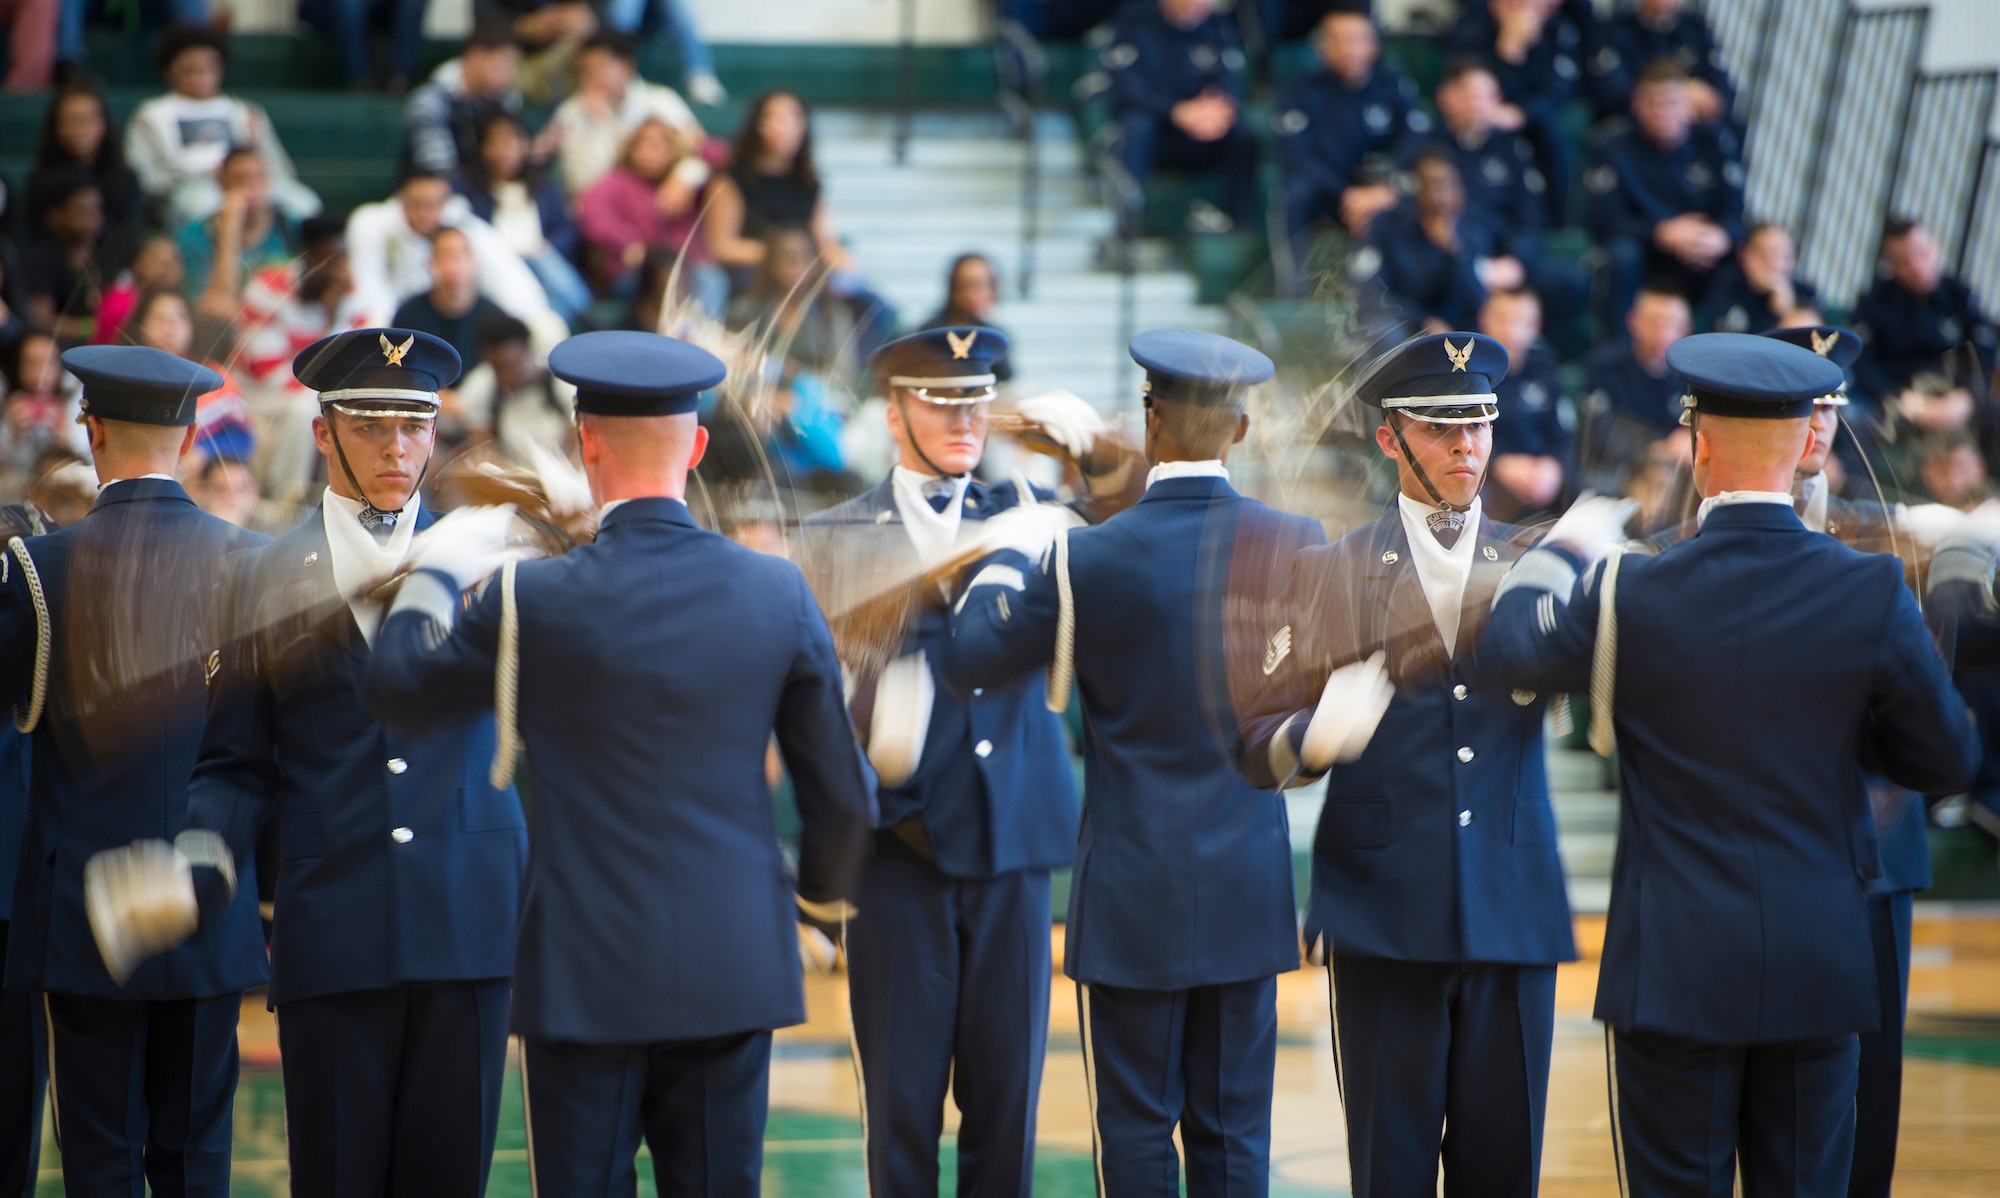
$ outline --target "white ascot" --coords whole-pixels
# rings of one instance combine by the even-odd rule
[[[1406,536],[1436,626],[1448,656],[1454,655],[1465,591],[1477,544],[1482,513],[1482,503],[1476,496],[1465,516],[1465,525],[1453,547],[1446,550],[1429,527],[1427,518],[1436,508],[1399,493],[1399,509]]]
[[[1711,512],[1718,507],[1747,503],[1777,503],[1789,508],[1793,507],[1793,496],[1787,492],[1778,492],[1744,490],[1740,491],[1725,491],[1703,500],[1698,509],[1696,518],[1698,526],[1704,525]]]
[[[382,603],[361,597],[391,575],[402,563],[410,548],[421,508],[420,496],[414,494],[398,515],[397,521],[385,543],[380,543],[358,522],[364,503],[335,494],[329,487],[324,494],[323,517],[336,585],[370,647],[385,613]]]
[[[1220,459],[1190,461],[1170,461],[1158,463],[1149,470],[1146,481],[1148,491],[1156,482],[1185,478],[1219,478],[1225,481],[1229,479],[1228,471]]]
[[[1801,519],[1809,531],[1826,532],[1829,490],[1824,472],[1804,478],[1795,480],[1793,493],[1796,507],[1801,501],[1803,506],[1798,508]]]
[[[933,509],[924,493],[924,484],[934,481],[934,477],[897,465],[892,472],[892,493],[903,524],[925,568],[947,559],[957,542],[968,477],[962,476],[948,480],[953,488],[950,500],[942,513]]]

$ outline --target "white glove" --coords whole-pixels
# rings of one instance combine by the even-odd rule
[[[415,538],[406,560],[412,568],[435,570],[450,577],[458,590],[465,591],[500,568],[509,559],[519,555],[519,549],[508,546],[515,516],[515,507],[511,505],[463,507],[452,511]]]
[[[1385,653],[1379,650],[1367,660],[1340,667],[1330,674],[1301,746],[1300,761],[1311,773],[1323,772],[1333,765],[1355,761],[1366,749],[1395,693],[1385,668]]]
[[[913,774],[922,757],[935,698],[935,686],[923,651],[891,661],[878,680],[870,727],[868,754],[882,785],[891,788],[902,785]]]
[[[839,949],[830,938],[817,928],[803,923],[797,925],[798,930],[801,964],[805,973],[813,975],[827,975],[833,973],[837,967],[839,959]]]
[[[1927,503],[1906,506],[1898,505],[1895,511],[1895,525],[1898,530],[1910,536],[1919,548],[1932,549],[1949,535],[1962,533],[1989,545],[1996,544],[1995,536],[2000,534],[2000,519],[1991,510],[1982,516],[1979,509],[1969,514],[1943,504]],[[1983,509],[1992,506],[1990,502]]]
[[[526,446],[528,460],[525,464],[537,479],[548,502],[550,513],[560,517],[574,515],[592,509],[593,501],[586,476],[565,457],[545,447],[538,442],[530,441]]]
[[[163,841],[144,840],[98,853],[86,863],[84,873],[86,909],[92,932],[111,978],[121,985],[141,963],[186,941],[199,926],[199,911],[190,862],[182,852]]]
[[[1951,532],[1953,539],[1973,541],[1991,550],[2000,550],[2000,500],[1987,500],[1965,514],[1962,520]]]
[[[1020,400],[1015,406],[1018,415],[1039,425],[1046,436],[1074,457],[1081,457],[1089,453],[1097,437],[1107,431],[1108,427],[1102,416],[1092,405],[1070,392],[1058,390]]]
[[[1039,561],[1061,531],[1082,525],[1081,519],[1070,509],[1055,503],[1021,504],[1007,509],[984,521],[965,523],[962,527],[970,543],[988,554],[1004,550],[1015,550],[1033,561]]]
[[[1637,500],[1584,494],[1549,529],[1543,540],[1544,545],[1561,543],[1584,555],[1588,566],[1603,557],[1611,547],[1625,540],[1625,526],[1639,507]]]

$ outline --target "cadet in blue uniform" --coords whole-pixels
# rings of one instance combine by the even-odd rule
[[[1273,511],[1233,491],[1223,462],[1247,430],[1245,390],[1273,373],[1264,355],[1210,333],[1158,331],[1135,337],[1131,355],[1147,370],[1146,451],[1152,467],[1143,501],[1096,527],[1074,530],[1055,553],[1003,552],[986,560],[956,608],[944,673],[957,693],[1041,678],[1053,661],[1062,704],[1073,669],[1085,725],[1086,805],[1066,927],[1065,972],[1076,981],[1098,1173],[1104,1196],[1175,1193],[1179,1166],[1173,1136],[1179,1124],[1190,1195],[1261,1195],[1268,1190],[1270,1119],[1276,1043],[1275,975],[1298,967],[1287,814],[1280,796],[1248,786],[1231,766],[1238,702],[1253,695],[1266,618],[1297,549],[1325,543],[1318,522]]]
[[[1933,235],[1916,221],[1895,220],[1884,231],[1881,256],[1887,273],[1857,302],[1851,319],[1867,347],[1856,367],[1856,384],[1865,399],[1888,408],[1920,372],[1941,372],[1962,386],[1970,382],[1966,371],[1946,362],[1946,355],[1966,342],[1975,347],[1980,370],[1990,371],[1995,363],[1996,329],[1982,314],[1976,298],[1964,281],[1944,273],[1940,250]]]
[[[1535,292],[1525,289],[1492,293],[1479,310],[1479,331],[1499,342],[1508,355],[1509,371],[1493,388],[1502,418],[1493,423],[1492,466],[1483,496],[1488,510],[1511,521],[1556,507],[1563,494],[1574,462],[1573,432],[1576,416],[1573,404],[1564,393],[1552,354],[1541,344],[1541,304]]]
[[[1142,188],[1155,167],[1218,175],[1222,183],[1224,213],[1235,226],[1250,226],[1256,219],[1257,139],[1239,112],[1247,92],[1247,65],[1233,21],[1214,13],[1214,0],[1132,0],[1115,16],[1112,40],[1102,54],[1111,75],[1111,105],[1121,136],[1120,161]]]
[[[393,1192],[475,1196],[483,1191],[496,1125],[506,1050],[507,989],[527,844],[524,818],[513,791],[486,780],[495,745],[492,718],[482,712],[441,721],[417,734],[384,727],[363,705],[361,689],[384,607],[367,593],[401,565],[415,536],[435,521],[417,494],[433,453],[438,390],[459,378],[460,358],[448,344],[420,331],[365,329],[336,334],[303,350],[293,366],[300,383],[320,393],[321,413],[313,428],[330,477],[321,509],[245,564],[235,602],[236,634],[216,655],[208,726],[190,787],[189,824],[222,832],[237,860],[248,861],[268,819],[281,827],[270,993],[282,1052],[292,1190],[302,1196]]]
[[[601,332],[572,337],[551,353],[551,371],[575,386],[583,464],[602,514],[596,541],[558,558],[509,566],[461,609],[461,592],[499,561],[504,528],[440,520],[378,635],[365,686],[369,705],[395,728],[451,727],[500,703],[502,751],[493,759],[494,782],[510,770],[516,736],[532,783],[531,851],[518,939],[512,1025],[524,1039],[522,1082],[532,1175],[541,1194],[633,1193],[642,1136],[662,1194],[753,1195],[758,1192],[772,1029],[804,1021],[796,922],[800,908],[838,918],[866,849],[870,788],[847,721],[831,638],[797,567],[697,528],[681,496],[708,440],[695,415],[699,394],[724,380],[724,364],[702,349],[650,333]],[[803,824],[796,880],[786,874],[765,776],[766,749],[775,732]]]
[[[1624,319],[1627,336],[1623,340],[1598,346],[1587,359],[1582,410],[1581,487],[1605,493],[1622,493],[1632,472],[1647,460],[1656,443],[1672,438],[1680,427],[1681,397],[1686,390],[1666,366],[1667,349],[1692,331],[1692,315],[1687,301],[1670,290],[1648,287],[1638,291]]]
[[[1743,236],[1743,171],[1735,133],[1722,126],[1693,126],[1685,76],[1675,63],[1662,63],[1647,67],[1632,95],[1633,125],[1614,124],[1601,134],[1585,181],[1590,193],[1590,229],[1606,254],[1603,327],[1612,329],[1642,282],[1660,283],[1691,299],[1703,293],[1713,272]]]
[[[1397,147],[1402,139],[1428,132],[1432,122],[1419,106],[1416,88],[1406,75],[1380,62],[1380,36],[1368,12],[1335,9],[1321,19],[1314,38],[1322,68],[1299,77],[1280,98],[1273,123],[1286,191],[1287,232],[1295,238],[1316,221],[1338,222],[1353,236],[1361,236],[1374,216],[1395,205],[1400,197],[1394,178]]]
[[[1479,227],[1468,228],[1464,218],[1465,196],[1459,172],[1445,156],[1433,153],[1420,158],[1413,168],[1415,192],[1404,204],[1374,220],[1367,241],[1351,254],[1348,267],[1349,278],[1363,289],[1363,297],[1382,306],[1404,335],[1470,323],[1485,295],[1477,271]]]
[[[38,1164],[46,1086],[47,1054],[41,1003],[34,993],[0,984],[0,1080],[0,1141],[0,1198],[20,1198],[33,1192]],[[0,722],[0,966],[4,964],[12,897],[29,804],[30,766],[28,739],[9,722]],[[49,530],[31,504],[0,507],[0,538],[35,536]]]
[[[1395,510],[1330,547],[1300,553],[1262,658],[1268,682],[1245,723],[1239,766],[1254,785],[1297,786],[1326,773],[1327,797],[1315,839],[1305,944],[1330,969],[1335,1057],[1345,1110],[1354,1195],[1375,1198],[1434,1192],[1441,1158],[1450,1192],[1526,1196],[1535,1193],[1552,1041],[1556,964],[1576,956],[1544,765],[1542,694],[1473,683],[1462,666],[1482,634],[1493,590],[1520,551],[1521,531],[1484,519],[1479,498],[1497,406],[1493,384],[1508,373],[1507,352],[1483,334],[1451,333],[1416,338],[1378,358],[1356,387],[1356,397],[1382,413],[1376,444],[1396,463],[1401,487]],[[1385,672],[1394,694],[1372,707],[1369,673]]]
[[[1487,66],[1506,100],[1506,123],[1533,142],[1537,166],[1550,185],[1545,196],[1545,219],[1559,223],[1566,213],[1566,185],[1574,152],[1560,121],[1560,108],[1575,95],[1582,76],[1580,64],[1586,35],[1577,18],[1589,19],[1589,5],[1558,9],[1543,0],[1489,0],[1484,4],[1467,4],[1445,47],[1452,57],[1468,56]]]
[[[1863,757],[1894,784],[1929,793],[1961,789],[1976,767],[1976,734],[1893,557],[1862,554],[1804,529],[1789,494],[1815,401],[1840,386],[1841,369],[1804,348],[1740,334],[1705,334],[1677,343],[1668,360],[1689,389],[1696,485],[1704,496],[1699,533],[1654,557],[1599,558],[1618,537],[1629,508],[1606,499],[1575,506],[1506,581],[1470,670],[1476,684],[1592,692],[1592,745],[1622,760],[1620,834],[1595,1014],[1606,1025],[1615,1147],[1623,1187],[1633,1194],[1726,1194],[1740,1171],[1744,1193],[1845,1196],[1854,1146],[1858,1032],[1876,1029],[1882,1016],[1866,885],[1878,869]],[[1799,654],[1805,638],[1838,651]]]
[[[1797,256],[1794,241],[1783,225],[1765,222],[1750,225],[1735,253],[1716,270],[1701,303],[1716,332],[1761,333],[1770,331],[1795,312],[1817,309],[1818,297],[1815,287],[1795,275]]]
[[[1039,497],[1021,480],[990,486],[971,477],[983,454],[995,362],[1006,355],[1006,338],[990,329],[960,326],[912,334],[881,348],[870,366],[891,401],[887,417],[900,462],[875,489],[808,520],[802,536],[820,601],[842,621],[850,587],[870,596],[892,589],[909,595],[910,615],[890,628],[887,667],[856,660],[856,725],[881,778],[878,830],[846,941],[870,1185],[877,1194],[935,1195],[947,1090],[959,1107],[958,1179],[965,1192],[1025,1195],[1031,1186],[1036,1106],[1045,1051],[1052,961],[1050,871],[1073,861],[1079,808],[1066,739],[1039,674],[955,696],[938,676],[949,638],[948,613],[939,590],[920,581],[984,531],[984,522]],[[1077,455],[1089,450],[1089,407],[1073,397],[1042,397],[1030,411]]]
[[[1729,120],[1736,89],[1717,51],[1715,37],[1702,15],[1685,11],[1682,0],[1637,0],[1629,10],[1614,14],[1598,25],[1590,42],[1586,68],[1588,90],[1600,117],[1615,117],[1628,113],[1636,79],[1651,63],[1665,59],[1675,62],[1689,78],[1690,97],[1697,123],[1712,124]]]
[[[112,976],[86,916],[87,862],[134,840],[171,838],[184,824],[186,788],[205,720],[204,663],[218,635],[219,581],[227,556],[265,540],[198,510],[171,474],[193,443],[196,397],[223,385],[216,372],[152,348],[97,346],[68,350],[63,364],[84,383],[84,416],[102,489],[89,515],[59,532],[12,542],[0,588],[0,680],[32,733],[30,806],[9,928],[7,986],[42,993],[51,1036],[53,1119],[60,1138],[65,1189],[76,1194],[154,1192],[221,1196],[227,1194],[241,992],[267,979],[253,868],[248,862],[219,914],[181,947]]]

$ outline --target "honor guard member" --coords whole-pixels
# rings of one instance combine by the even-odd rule
[[[1877,858],[1863,760],[1894,784],[1930,794],[1962,789],[1978,762],[1975,732],[1893,556],[1864,554],[1806,530],[1795,513],[1789,485],[1809,445],[1811,409],[1842,381],[1837,364],[1791,344],[1742,334],[1702,334],[1676,344],[1668,361],[1689,388],[1695,485],[1704,496],[1699,533],[1655,556],[1601,557],[1620,536],[1630,504],[1588,498],[1571,509],[1506,581],[1470,670],[1475,684],[1591,693],[1593,747],[1622,761],[1620,832],[1595,1013],[1606,1026],[1614,1141],[1622,1187],[1632,1194],[1727,1194],[1740,1171],[1744,1193],[1845,1196],[1854,1146],[1858,1033],[1878,1028],[1882,1015],[1866,893]],[[1834,651],[1800,654],[1807,641]]]
[[[1400,71],[1380,62],[1380,35],[1368,11],[1333,7],[1319,21],[1314,40],[1321,66],[1295,80],[1280,100],[1273,123],[1285,186],[1288,234],[1296,238],[1317,220],[1338,223],[1356,237],[1364,233],[1371,219],[1399,202],[1400,192],[1395,179],[1396,151],[1400,139],[1429,131],[1432,121],[1421,109],[1414,83]]]
[[[1176,1124],[1186,1151],[1189,1195],[1261,1195],[1268,1190],[1270,1119],[1276,1043],[1276,975],[1299,964],[1287,816],[1281,796],[1249,786],[1231,766],[1238,699],[1254,695],[1265,620],[1297,550],[1326,540],[1318,522],[1272,510],[1232,489],[1224,462],[1247,430],[1246,388],[1271,377],[1270,359],[1228,339],[1201,332],[1155,331],[1134,338],[1131,355],[1147,372],[1145,447],[1152,467],[1142,502],[1095,527],[1075,530],[1051,553],[1000,552],[981,565],[953,617],[945,674],[958,693],[1038,679],[1053,665],[1050,707],[1063,706],[1073,676],[1082,703],[1087,796],[1066,928],[1065,972],[1076,981],[1100,1189],[1107,1197],[1177,1192]]]
[[[490,714],[465,712],[415,731],[386,727],[363,705],[362,687],[385,607],[371,592],[403,563],[415,536],[435,522],[418,494],[434,453],[439,391],[459,378],[460,358],[447,343],[422,332],[362,328],[321,339],[297,356],[293,373],[321,398],[314,432],[330,478],[321,506],[299,528],[255,553],[239,576],[235,633],[214,659],[209,723],[190,788],[189,824],[222,833],[237,861],[248,860],[268,820],[281,827],[270,990],[282,1053],[292,1190],[297,1196],[408,1193],[475,1196],[483,1191],[496,1125],[506,1055],[508,987],[527,842],[523,813],[511,788],[488,782],[496,739]]]
[[[1520,551],[1522,531],[1484,518],[1480,498],[1508,355],[1496,340],[1472,332],[1414,338],[1375,360],[1356,387],[1356,398],[1381,414],[1375,442],[1397,467],[1400,489],[1393,511],[1328,547],[1299,553],[1262,657],[1266,683],[1245,724],[1238,766],[1254,785],[1292,787],[1327,776],[1327,795],[1315,839],[1304,943],[1329,972],[1336,1053],[1355,1198],[1433,1193],[1441,1160],[1452,1193],[1529,1196],[1536,1190],[1552,1039],[1556,965],[1576,956],[1544,760],[1542,692],[1473,684],[1463,664],[1482,634],[1493,591]]]
[[[0,980],[0,1198],[20,1198],[32,1194],[37,1176],[43,1111],[46,1103],[47,1051],[41,999],[29,990],[8,987]],[[9,721],[0,721],[0,968],[4,967],[12,898],[29,805],[30,761],[27,738]],[[50,530],[32,504],[0,506],[0,538],[36,536]]]
[[[1601,327],[1612,330],[1643,282],[1659,283],[1690,299],[1703,293],[1713,273],[1744,236],[1744,174],[1736,134],[1726,126],[1694,125],[1686,75],[1676,63],[1664,62],[1645,68],[1632,95],[1632,123],[1615,123],[1603,131],[1584,181],[1590,193],[1589,228],[1607,256]]]
[[[967,1192],[1026,1195],[1031,1185],[1036,1106],[1045,1051],[1052,962],[1050,870],[1072,864],[1079,808],[1066,738],[1039,674],[955,696],[938,676],[949,640],[949,614],[936,588],[920,588],[910,628],[898,630],[894,662],[856,679],[856,723],[881,778],[878,832],[856,901],[861,914],[845,931],[870,1185],[876,1195],[936,1195],[944,1104],[949,1090],[960,1111],[958,1179]],[[862,496],[808,519],[805,535],[821,595],[843,561],[888,579],[915,580],[985,528],[982,523],[1040,497],[1019,480],[992,486],[970,477],[983,456],[994,364],[1006,355],[1006,338],[992,329],[962,326],[911,334],[881,348],[870,365],[891,401],[886,417],[901,458],[888,479]],[[1088,450],[1099,419],[1083,401],[1058,394],[1017,405],[1075,454]]]
[[[1120,136],[1119,157],[1125,169],[1142,191],[1156,167],[1214,175],[1222,195],[1222,213],[1204,210],[1206,220],[1191,212],[1190,228],[1202,232],[1249,226],[1257,219],[1257,137],[1240,112],[1248,91],[1247,62],[1232,18],[1215,13],[1216,0],[1131,0],[1114,16],[1112,39],[1102,56],[1110,75],[1110,100]]]
[[[534,1186],[545,1195],[633,1193],[642,1138],[662,1195],[755,1195],[759,1187],[772,1029],[805,1019],[796,923],[801,910],[838,920],[865,852],[871,811],[869,783],[849,725],[830,633],[797,567],[698,528],[682,497],[708,440],[696,417],[699,394],[724,380],[725,366],[702,349],[652,333],[598,332],[570,338],[549,355],[552,372],[575,387],[582,462],[602,518],[595,541],[558,558],[511,565],[468,601],[461,594],[504,557],[505,509],[452,513],[421,541],[368,663],[369,706],[395,728],[435,728],[498,709],[500,749],[491,766],[496,787],[519,758],[530,775],[530,854],[516,956],[512,1027],[523,1037],[522,1086]],[[774,732],[804,825],[796,878],[790,877],[777,838],[764,761]]]
[[[92,858],[136,840],[170,840],[184,827],[187,789],[206,717],[205,665],[218,635],[225,558],[266,540],[199,511],[172,475],[195,439],[196,398],[223,385],[217,372],[149,347],[91,346],[65,352],[63,365],[84,384],[82,413],[102,490],[88,515],[57,533],[10,541],[0,583],[0,678],[31,743],[30,806],[10,919],[6,983],[10,989],[41,991],[50,1037],[52,1117],[60,1140],[65,1189],[76,1194],[154,1192],[222,1197],[228,1190],[240,994],[267,979],[253,865],[222,887],[221,910],[178,949],[142,962],[114,947],[107,959],[92,934],[115,882]],[[159,867],[178,874],[189,860],[157,845]]]

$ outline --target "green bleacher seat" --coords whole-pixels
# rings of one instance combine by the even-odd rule
[[[1263,271],[1268,275],[1269,252],[1265,236],[1259,230],[1239,231],[1223,234],[1189,236],[1184,243],[1188,264],[1196,279],[1198,301],[1204,303],[1223,303]]]

